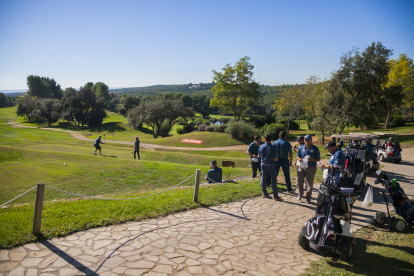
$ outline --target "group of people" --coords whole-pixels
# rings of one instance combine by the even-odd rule
[[[290,172],[289,170],[292,165],[293,160],[292,145],[286,140],[287,134],[284,130],[279,133],[279,139],[272,143],[272,138],[269,133],[264,136],[265,142],[263,143],[261,139],[261,135],[256,135],[253,142],[249,146],[247,152],[250,156],[252,169],[252,174],[253,178],[257,178],[257,170],[261,175],[261,187],[264,198],[271,198],[267,191],[267,180],[270,176],[273,196],[274,200],[278,201],[282,200],[277,191],[277,177],[281,167],[285,177],[286,188],[288,193],[294,193],[295,191],[291,186]],[[319,148],[312,144],[312,135],[308,135],[298,137],[299,147],[295,145],[293,149],[296,153],[297,169],[297,184],[299,192],[297,199],[299,202],[305,194],[307,204],[311,202],[313,185],[317,169],[317,165],[321,158]],[[334,164],[345,168],[345,157],[341,150],[337,147],[335,142],[331,141],[324,147],[332,154],[328,165],[319,164],[320,168],[331,170]],[[307,166],[301,166],[299,165],[306,156]]]
[[[99,155],[102,155],[100,144],[106,144],[101,140],[101,136],[100,136],[95,140],[94,144],[95,150],[94,155],[97,155],[97,150],[99,150]],[[139,161],[140,159],[139,149],[140,141],[138,137],[137,136],[134,145],[134,150],[133,155],[135,160],[137,155],[138,159]]]

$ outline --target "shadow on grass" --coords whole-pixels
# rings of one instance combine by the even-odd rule
[[[355,239],[352,260],[348,263],[339,260],[337,256],[332,253],[326,253],[327,258],[313,264],[303,275],[333,275],[337,274],[344,275],[350,275],[353,273],[359,275],[375,276],[380,275],[413,275],[414,271],[414,263],[404,260],[408,254],[414,256],[414,247],[402,246],[394,244],[387,244],[387,241],[396,243],[394,235],[407,235],[414,234],[414,228],[410,227],[402,233],[387,232],[388,227],[379,227],[369,226],[359,234]],[[378,235],[378,232],[382,232],[386,235]],[[404,251],[407,255],[402,257]],[[387,235],[393,235],[393,237],[387,237]],[[383,238],[377,240],[374,238]]]

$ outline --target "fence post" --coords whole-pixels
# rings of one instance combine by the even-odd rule
[[[45,183],[38,183],[37,186],[36,198],[35,205],[34,216],[32,233],[35,235],[39,235],[41,233],[40,228],[41,230],[41,226],[42,214],[44,197],[45,187]]]
[[[194,202],[198,202],[199,187],[200,183],[201,171],[201,169],[197,169],[196,172],[195,180],[194,195],[193,200]]]

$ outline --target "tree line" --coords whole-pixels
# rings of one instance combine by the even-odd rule
[[[16,112],[18,116],[24,116],[30,121],[36,120],[38,121],[43,120],[47,121],[49,126],[53,123],[57,122],[60,118],[67,121],[73,122],[75,126],[80,127],[87,125],[90,127],[99,126],[107,116],[106,111],[109,102],[113,96],[109,93],[108,86],[101,82],[94,83],[89,82],[77,90],[71,87],[67,88],[63,91],[53,78],[43,77],[31,75],[27,77],[28,92],[24,96],[17,98],[17,108]]]
[[[265,102],[266,114],[287,118],[287,131],[289,131],[291,121],[296,120],[300,125],[300,119],[306,119],[310,128],[321,132],[323,136],[328,133],[342,133],[346,127],[354,126],[363,129],[375,128],[382,122],[385,128],[389,127],[391,121],[403,124],[404,120],[414,116],[414,69],[413,60],[402,54],[396,60],[390,59],[393,50],[388,49],[380,42],[375,42],[362,51],[356,47],[341,56],[339,69],[331,73],[330,79],[321,80],[318,76],[311,76],[304,85],[279,85],[277,92],[271,92],[265,96],[261,93],[259,84],[253,78],[253,65],[249,63],[250,57],[243,57],[233,65],[228,64],[219,71],[213,70],[213,79],[216,84],[212,89],[214,95],[211,100],[210,106],[219,108],[221,112],[234,115],[236,122],[244,116],[251,115],[253,106],[259,102]]]

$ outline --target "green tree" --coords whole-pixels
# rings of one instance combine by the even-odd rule
[[[358,122],[364,126],[365,122],[361,122],[361,114],[363,114],[373,106],[382,90],[388,79],[389,67],[388,60],[393,51],[386,48],[379,42],[373,43],[362,52],[357,49],[352,50],[341,57],[340,68],[335,72],[326,88],[330,94],[329,100],[331,105],[336,107],[331,109],[330,116],[335,117],[340,135],[347,125],[354,125]],[[372,108],[371,111],[381,112],[381,110]],[[377,114],[372,113],[371,116],[377,116]]]
[[[119,101],[120,105],[118,108],[118,113],[126,118],[128,111],[132,109],[140,104],[141,100],[139,96],[126,95],[124,94]]]
[[[222,67],[223,72],[218,72],[213,69],[213,80],[216,84],[212,89],[214,96],[210,102],[210,107],[218,107],[222,112],[234,115],[236,121],[239,121],[244,112],[248,109],[248,104],[252,104],[259,100],[261,96],[259,89],[259,85],[253,78],[253,72],[254,66],[249,63],[250,57],[246,56],[237,61],[235,65],[227,64],[223,69]]]
[[[17,105],[16,114],[19,116],[28,118],[29,122],[33,119],[35,119],[36,115],[34,112],[36,108],[36,105],[37,99],[27,94],[25,96],[19,97],[17,101]]]
[[[151,127],[153,133],[153,137],[156,138],[159,136],[162,124],[167,129],[162,132],[167,133],[171,130],[172,126],[178,122],[180,118],[184,118],[193,117],[194,113],[191,108],[184,107],[184,106],[180,100],[173,100],[157,99],[159,100],[145,102],[138,106],[128,111],[127,116],[128,122],[130,126],[138,130],[144,123]]]
[[[109,101],[111,97],[110,96],[109,89],[107,85],[105,83],[101,82],[97,82],[92,86],[92,90],[96,95],[97,98],[101,97],[105,99],[105,101]]]
[[[409,58],[406,54],[401,54],[397,60],[393,60],[393,59],[389,61],[390,71],[388,77],[388,81],[385,87],[389,88],[393,86],[395,87],[400,85],[402,88],[403,97],[402,102],[403,106],[402,106],[405,111],[404,113],[410,116],[413,116],[414,110],[414,65],[413,60]],[[389,120],[389,116],[387,116],[387,121]],[[394,102],[398,102],[397,98]]]
[[[61,104],[59,100],[46,98],[46,99],[39,100],[36,105],[36,109],[38,110],[40,117],[45,119],[48,123],[49,126],[51,126],[51,123],[57,122],[60,117],[61,113]]]
[[[56,83],[56,82],[53,78],[51,79],[47,77],[41,77],[33,75],[31,75],[27,77],[27,82],[28,90],[27,94],[32,97],[41,98],[50,98],[61,99],[63,95],[63,92],[60,85]]]
[[[298,85],[293,86],[295,87],[286,88],[283,92],[279,94],[279,98],[273,106],[277,110],[276,114],[280,116],[287,115],[288,119],[287,126],[287,130],[285,130],[289,133],[290,126],[290,122],[295,114],[297,113],[303,99],[303,97],[301,97],[301,92],[302,92]]]
[[[101,100],[97,100],[95,93],[89,88],[81,87],[79,92],[72,88],[68,88],[65,90],[65,94],[62,100],[62,105],[63,109],[62,114],[63,119],[69,121],[73,122],[77,127],[81,126],[83,127],[86,123],[90,126],[98,125],[102,123],[103,119],[107,117],[106,113],[104,109],[105,103]]]

